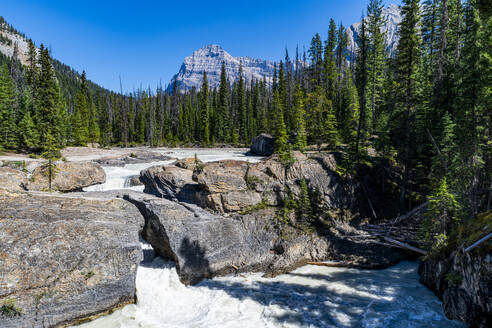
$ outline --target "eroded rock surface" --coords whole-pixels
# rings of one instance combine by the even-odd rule
[[[92,162],[63,162],[56,164],[56,170],[54,179],[52,181],[52,190],[64,192],[77,191],[92,185],[104,183],[106,180],[106,174],[99,164]],[[33,172],[27,185],[27,190],[40,191],[44,191],[49,190],[47,168],[43,167],[38,167]]]
[[[6,189],[12,191],[16,191],[25,190],[25,186],[27,185],[27,174],[22,171],[14,169],[7,167],[0,167],[0,188]]]
[[[448,318],[464,321],[472,327],[483,328],[492,326],[492,239],[487,240],[467,252],[463,249],[492,231],[492,211],[479,214],[476,218],[470,219],[460,227],[460,235],[450,237],[448,242],[455,246],[451,252],[445,249],[438,253],[434,253],[427,259],[421,262],[419,269],[420,281],[435,292],[438,297],[442,299],[444,312]]]
[[[382,268],[398,262],[403,257],[399,252],[374,242],[356,238],[349,240],[345,236],[362,234],[361,232],[337,222],[340,217],[337,211],[350,211],[357,205],[354,189],[336,173],[336,159],[334,154],[317,155],[310,159],[298,152],[294,165],[286,166],[271,158],[255,164],[230,160],[205,163],[191,170],[175,166],[156,166],[142,171],[140,179],[145,185],[145,191],[158,196],[131,194],[125,196],[138,207],[146,219],[146,225],[143,237],[153,245],[160,255],[176,261],[180,277],[184,283],[194,283],[204,278],[239,271],[262,271],[271,276],[289,271],[305,262],[331,259],[345,262],[349,266],[369,268]],[[301,222],[296,209],[286,207],[288,202],[301,196],[301,180],[305,180],[317,206],[324,208],[328,219],[333,218],[332,225],[319,222]]]
[[[11,192],[0,189],[0,304],[13,303],[20,313],[16,315],[0,314],[0,327],[51,327],[73,323],[135,301],[135,280],[137,266],[142,257],[138,234],[143,226],[143,218],[135,206],[121,199],[97,199],[93,197],[86,198],[44,193]]]
[[[258,155],[263,156],[269,156],[273,154],[274,150],[274,138],[270,135],[262,133],[262,134],[252,138],[252,144],[250,148],[251,152]]]

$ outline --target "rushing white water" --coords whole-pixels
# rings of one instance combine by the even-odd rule
[[[86,191],[103,191],[119,189],[131,189],[141,191],[143,191],[143,186],[129,187],[125,187],[125,182],[130,176],[138,175],[140,171],[149,167],[157,165],[164,165],[169,164],[178,159],[193,157],[196,155],[201,161],[205,162],[228,159],[237,160],[246,160],[252,162],[258,161],[262,157],[245,156],[244,150],[236,149],[179,149],[157,148],[151,150],[174,158],[172,160],[137,164],[128,164],[123,167],[113,167],[109,166],[103,168],[106,173],[106,182],[103,184],[91,186],[83,189]]]
[[[314,266],[304,266],[290,273],[273,278],[264,278],[258,273],[216,278],[204,281],[194,286],[185,286],[179,280],[174,263],[165,261],[157,256],[154,260],[141,263],[137,271],[137,304],[126,306],[110,315],[80,326],[84,328],[132,328],[207,327],[213,328],[232,327],[362,327],[370,328],[383,327],[407,328],[426,327],[453,328],[466,326],[458,322],[447,320],[443,314],[442,305],[438,298],[419,282],[416,263],[405,262],[384,270],[363,270]],[[123,189],[126,177],[137,174],[140,170],[153,165],[173,162],[127,165],[123,168],[106,167],[107,181],[98,190]],[[174,150],[167,155],[178,158],[192,157],[195,153],[203,161],[226,159],[245,159],[242,153],[232,150],[187,150]],[[142,243],[145,253],[152,252],[150,244]],[[249,158],[255,162],[259,158]],[[165,153],[170,150],[159,150]]]
[[[137,304],[128,306],[112,314],[81,326],[85,328],[119,328],[198,327],[358,327],[374,328],[379,327],[440,327],[444,328],[465,327],[461,323],[447,320],[443,314],[441,302],[431,292],[418,282],[417,263],[404,262],[385,270],[362,270],[313,266],[302,267],[290,273],[273,278],[262,278],[260,274],[249,274],[233,277],[223,277],[204,281],[195,286],[185,286],[180,283],[174,264],[157,257],[153,262],[140,265],[137,274]]]

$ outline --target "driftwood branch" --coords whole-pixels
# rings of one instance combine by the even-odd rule
[[[426,255],[427,253],[426,251],[410,245],[399,241],[388,237],[384,237],[384,240],[397,246],[401,248],[407,249],[421,254]]]
[[[492,237],[492,232],[477,241],[465,249],[465,252],[469,252],[470,251],[481,244],[482,243]]]

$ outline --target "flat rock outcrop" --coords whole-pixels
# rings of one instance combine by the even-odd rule
[[[165,161],[173,159],[173,158],[154,151],[136,150],[128,154],[118,157],[113,156],[111,157],[107,157],[99,158],[94,161],[102,166],[113,166],[122,167],[128,164],[135,164],[152,162],[161,161]]]
[[[25,186],[27,185],[27,175],[25,172],[7,167],[0,167],[0,188],[7,189],[7,190],[16,191],[25,190]]]
[[[92,185],[104,183],[106,179],[106,174],[99,164],[92,162],[63,162],[56,164],[56,170],[54,179],[52,181],[52,190],[66,192],[77,191]],[[38,191],[44,191],[48,190],[48,176],[46,167],[42,166],[35,169],[32,174],[27,185],[27,190]]]
[[[62,326],[78,322],[135,301],[135,281],[137,266],[143,257],[138,236],[145,222],[136,207],[125,201],[117,199],[76,196],[42,193],[0,191],[0,305],[8,305],[0,314],[0,327],[47,327]]]

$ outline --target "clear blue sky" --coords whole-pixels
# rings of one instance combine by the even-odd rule
[[[119,1],[87,0],[83,1],[41,0],[1,0],[0,5],[0,15],[29,37],[38,45],[42,43],[52,48],[52,56],[79,71],[86,70],[89,79],[109,89],[119,90],[119,78],[121,74],[124,90],[128,91],[139,86],[155,88],[161,79],[164,86],[179,69],[183,59],[197,49],[208,44],[219,44],[233,56],[247,56],[275,60],[282,59],[286,45],[293,58],[296,44],[307,45],[315,32],[326,38],[329,19],[331,17],[347,26],[359,20],[368,0],[279,0],[211,1],[204,0],[170,1]],[[399,0],[384,0],[385,4],[393,3],[400,4]]]

